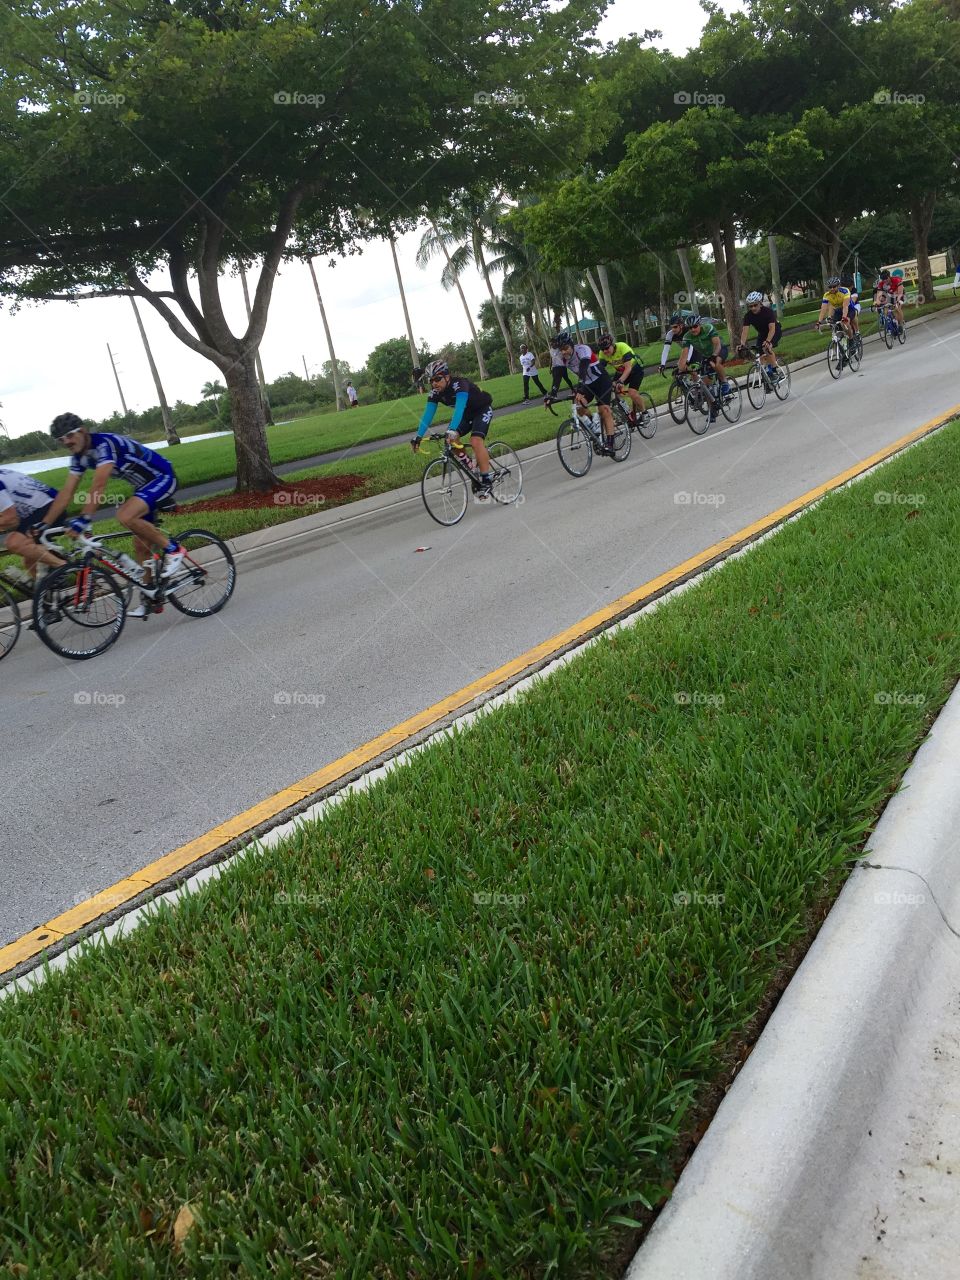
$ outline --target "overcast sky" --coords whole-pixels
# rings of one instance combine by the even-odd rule
[[[0,418],[12,436],[45,427],[57,413],[69,411],[100,419],[121,407],[106,345],[114,352],[127,408],[141,410],[158,402],[128,298],[24,306],[16,315],[0,311]],[[388,243],[375,243],[332,268],[320,259],[315,264],[337,356],[358,369],[378,342],[404,334],[404,325]],[[275,287],[261,355],[267,381],[290,371],[314,374],[328,357],[314,292],[306,264],[282,266]],[[436,346],[470,337],[457,292],[446,293],[439,284],[439,263],[420,270],[414,261],[421,233],[413,233],[398,240],[399,257],[415,339]],[[663,30],[663,44],[679,54],[697,42],[705,17],[698,0],[656,0],[614,0],[598,34],[608,41],[648,27]],[[169,402],[199,400],[203,383],[221,377],[215,366],[183,345],[149,306],[140,302],[140,309]],[[225,279],[221,287],[228,318],[238,333],[243,328],[243,299],[238,279]],[[461,282],[474,315],[487,294],[478,275],[469,270]],[[733,0],[724,0],[724,9],[739,7]]]

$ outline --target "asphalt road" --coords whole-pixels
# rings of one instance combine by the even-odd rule
[[[0,669],[0,700],[8,745],[0,789],[7,817],[0,861],[0,944],[18,935],[351,749],[618,596],[857,462],[957,402],[954,367],[960,316],[952,315],[912,329],[905,348],[868,345],[861,372],[831,383],[824,362],[795,374],[793,398],[756,414],[747,405],[736,428],[720,423],[701,439],[665,418],[651,444],[637,440],[625,465],[597,458],[588,477],[577,481],[563,472],[552,445],[539,446],[525,465],[524,503],[513,509],[472,506],[459,526],[446,530],[430,521],[418,499],[280,547],[241,554],[237,592],[225,613],[208,620],[188,620],[172,612],[128,625],[119,643],[104,656],[82,664],[60,661],[28,633]]]

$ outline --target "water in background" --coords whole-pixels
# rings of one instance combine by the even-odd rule
[[[0,464],[5,467],[26,474],[34,475],[50,470],[67,466],[70,460],[70,454],[64,456],[20,462],[9,462]],[[212,433],[200,434],[183,437],[183,442],[188,443],[215,438],[231,434],[230,432],[219,431]],[[167,441],[149,442],[148,447],[158,450],[169,448]]]

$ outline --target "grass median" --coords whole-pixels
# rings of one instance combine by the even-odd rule
[[[249,855],[184,903],[0,1005],[0,1265],[15,1275],[545,1277],[617,1277],[636,1240],[635,1219],[666,1195],[692,1139],[815,929],[960,671],[960,581],[954,567],[960,527],[960,426],[955,423],[663,606],[594,646],[512,704],[494,710],[262,855]]]

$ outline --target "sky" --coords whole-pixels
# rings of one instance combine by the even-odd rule
[[[23,306],[16,315],[0,310],[0,417],[11,437],[46,427],[56,414],[68,411],[98,420],[122,408],[106,345],[112,350],[127,408],[142,410],[158,402],[129,299],[115,298],[74,303],[56,302]],[[378,241],[332,267],[322,258],[314,262],[337,357],[360,369],[376,344],[406,332],[388,243]],[[313,287],[306,264],[292,263],[280,267],[260,354],[267,382],[288,372],[316,374],[328,354]],[[398,254],[415,340],[435,347],[469,339],[469,329],[457,291],[446,292],[440,284],[440,262],[420,270],[415,261],[421,232],[414,232],[398,238]],[[613,0],[597,34],[608,42],[649,27],[663,31],[662,45],[680,54],[697,42],[706,17],[697,0]],[[221,377],[215,366],[183,345],[148,304],[138,304],[169,404],[199,401],[204,383]],[[242,292],[239,279],[224,277],[221,287],[225,310],[235,333],[245,328]],[[471,269],[461,279],[473,316],[487,295],[481,277]],[[724,10],[740,7],[734,0],[723,0]]]

